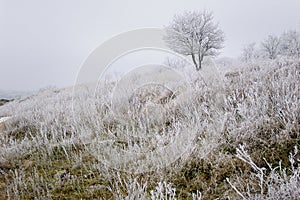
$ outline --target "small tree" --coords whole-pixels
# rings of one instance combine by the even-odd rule
[[[255,59],[258,59],[259,57],[259,53],[257,49],[255,48],[256,44],[255,43],[251,43],[246,45],[245,45],[243,49],[241,57],[242,61],[247,62],[249,62]]]
[[[279,38],[275,36],[269,35],[268,38],[261,43],[263,51],[265,51],[270,59],[275,59],[279,53],[279,48],[280,42]]]
[[[223,48],[224,36],[223,32],[219,29],[218,24],[213,24],[213,13],[204,11],[202,12],[186,12],[181,15],[176,15],[174,18],[172,23],[166,28],[167,34],[165,38],[164,38],[167,44],[171,49],[180,54],[187,56],[191,56],[197,71],[201,69],[202,64],[204,56],[215,56],[218,54],[217,50]]]

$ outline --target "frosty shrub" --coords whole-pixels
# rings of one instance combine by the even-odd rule
[[[0,107],[0,117],[12,117],[2,124],[0,135],[0,197],[14,199],[55,199],[59,198],[80,199],[212,199],[240,199],[297,199],[299,195],[299,153],[293,148],[299,144],[300,122],[300,100],[299,96],[300,74],[300,65],[299,60],[287,57],[279,56],[275,59],[254,61],[246,63],[239,62],[239,68],[227,66],[223,79],[224,96],[216,95],[218,87],[210,88],[196,72],[190,76],[191,91],[182,90],[169,102],[164,102],[165,119],[152,122],[144,112],[137,112],[135,118],[128,110],[114,109],[113,113],[109,94],[115,83],[108,83],[98,90],[98,95],[91,95],[88,87],[78,86],[78,91],[74,97],[71,89],[48,89],[29,97],[15,100]],[[146,161],[144,152],[152,152],[162,147],[170,145],[184,133],[192,137],[181,142],[191,141],[183,153],[173,160],[164,165],[152,166]],[[124,152],[131,152],[142,160],[137,166],[143,169],[152,168],[147,171],[137,171],[127,169],[138,169],[130,156],[117,159],[115,163],[109,162],[108,158],[116,158]],[[72,104],[72,97],[79,103],[75,109]],[[110,141],[104,147],[100,141]],[[175,145],[173,153],[179,152]]]

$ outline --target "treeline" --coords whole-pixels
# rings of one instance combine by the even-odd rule
[[[288,31],[283,33],[279,36],[274,35],[270,35],[258,45],[255,44],[257,43],[251,43],[245,46],[242,53],[241,58],[243,61],[248,62],[257,59],[264,58],[275,59],[279,56],[284,56],[292,58],[300,59],[300,32],[296,30],[290,30]]]

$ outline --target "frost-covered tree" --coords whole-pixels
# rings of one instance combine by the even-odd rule
[[[279,50],[280,40],[277,36],[269,35],[267,39],[266,39],[261,43],[262,49],[266,54],[267,52],[268,57],[271,59],[275,59],[279,53]]]
[[[257,59],[259,57],[259,53],[257,49],[255,48],[256,44],[257,43],[251,43],[246,45],[245,45],[242,51],[241,59],[245,62],[249,62],[253,60],[253,59]]]
[[[282,34],[281,39],[280,52],[283,56],[284,55],[296,58],[300,58],[300,34],[298,31],[294,30],[291,30],[287,32]]]
[[[201,12],[194,12],[185,12],[181,15],[175,15],[174,19],[170,25],[166,27],[167,33],[164,39],[169,47],[176,52],[183,55],[187,56],[191,56],[197,71],[201,69],[202,62],[204,57],[209,56],[216,56],[219,49],[223,48],[224,36],[223,32],[216,23],[213,22],[213,13],[205,11]]]

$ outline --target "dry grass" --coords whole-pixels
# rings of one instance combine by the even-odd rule
[[[20,102],[15,101],[0,107],[0,116],[15,116],[5,123],[0,134],[0,198],[23,199],[189,199],[272,199],[295,199],[299,193],[299,154],[294,148],[300,144],[300,110],[299,105],[300,65],[299,61],[280,58],[274,61],[254,62],[250,64],[242,64],[238,75],[224,77],[224,98],[221,105],[216,103],[216,93],[199,81],[191,80],[193,92],[176,104],[163,121],[149,121],[147,114],[138,113],[135,119],[125,110],[116,113],[117,108],[112,111],[108,94],[103,88],[101,95],[93,96],[83,89],[75,95],[76,109],[72,109],[72,93],[67,90],[49,90]],[[105,157],[100,153],[113,151],[116,146],[121,150],[139,151],[143,149],[154,150],[164,143],[169,144],[178,132],[190,134],[192,143],[181,156],[166,166],[131,174],[129,169],[119,165],[108,165],[100,159]],[[115,146],[100,152],[98,141],[113,140]],[[147,162],[141,158],[145,163],[140,165],[144,170]],[[136,166],[129,163],[127,167]],[[121,166],[123,170],[116,170]]]

